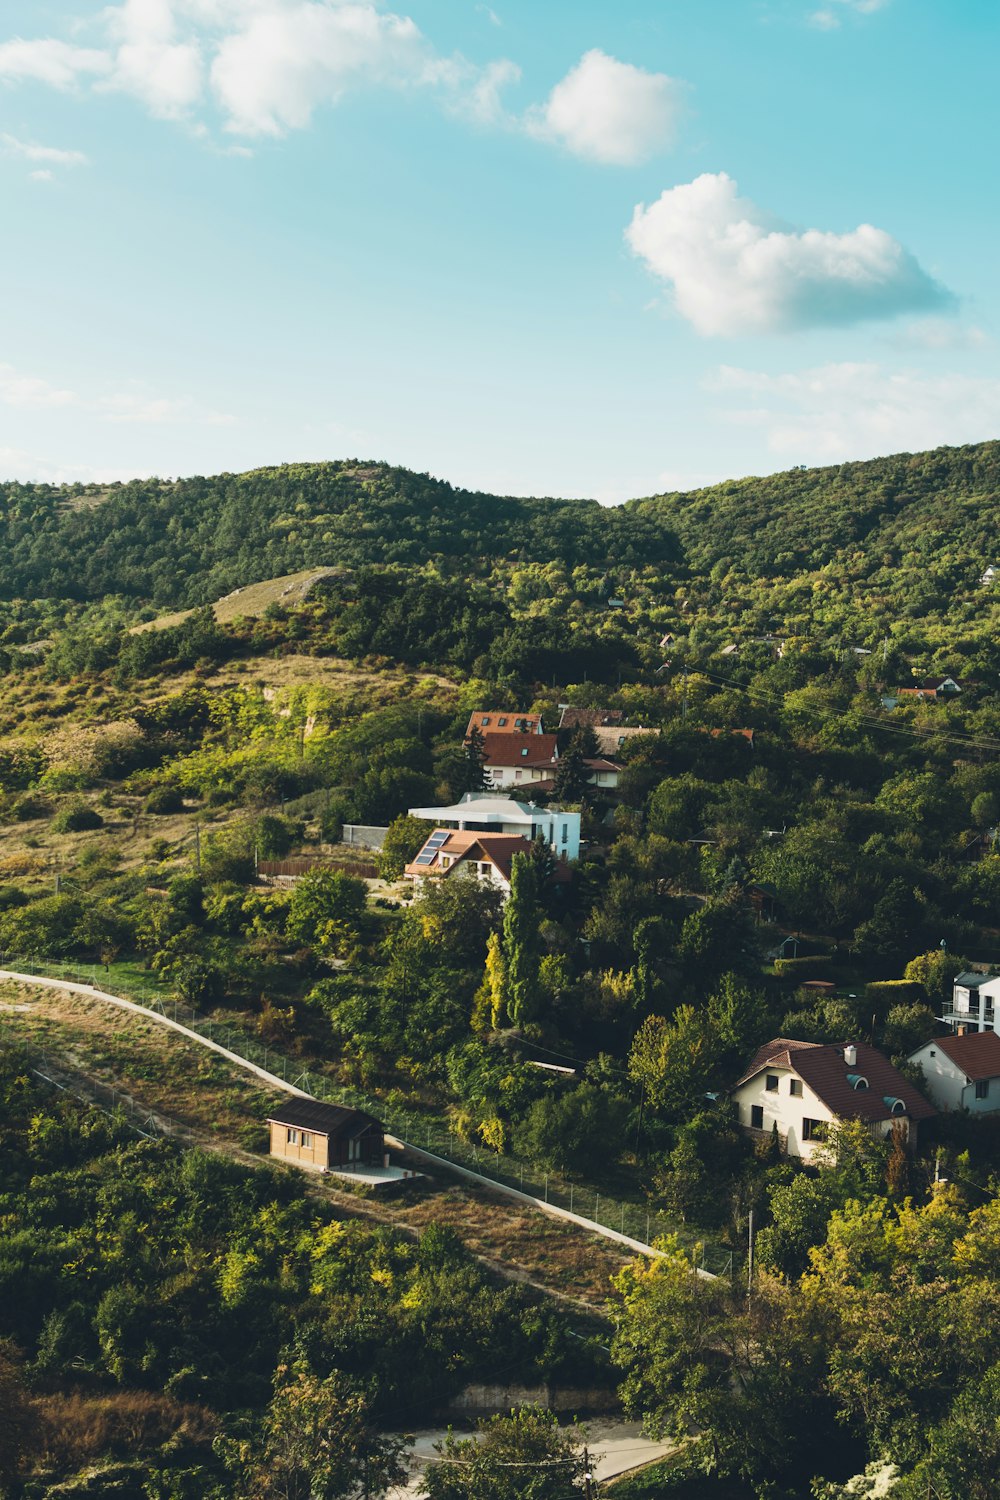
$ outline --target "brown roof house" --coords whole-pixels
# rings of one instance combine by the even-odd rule
[[[1000,1037],[993,1029],[935,1038],[912,1052],[907,1060],[920,1066],[923,1071],[926,1091],[938,1109],[982,1114],[1000,1111]]]
[[[357,1176],[371,1176],[373,1169],[391,1171],[385,1149],[383,1126],[378,1121],[364,1112],[311,1099],[291,1096],[278,1104],[269,1118],[271,1156],[312,1170]]]
[[[779,1038],[760,1048],[732,1091],[741,1126],[755,1133],[772,1134],[775,1128],[785,1153],[808,1161],[820,1153],[831,1125],[854,1119],[863,1120],[874,1137],[887,1137],[898,1123],[911,1146],[915,1145],[918,1122],[933,1117],[937,1112],[878,1050],[861,1042],[824,1045]]]
[[[541,716],[518,711],[477,711],[471,714],[465,737],[466,741],[470,738],[474,729],[478,728],[483,735],[491,734],[520,735],[524,734],[539,735],[543,732]]]
[[[521,835],[441,828],[435,828],[414,858],[405,868],[404,875],[419,887],[429,880],[440,878],[472,878],[500,889],[505,898],[510,892],[512,859],[516,853],[530,853],[532,841]]]

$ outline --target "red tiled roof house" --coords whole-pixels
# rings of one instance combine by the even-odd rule
[[[884,1139],[897,1124],[902,1125],[910,1146],[914,1146],[919,1122],[934,1116],[936,1111],[880,1052],[863,1042],[823,1045],[778,1038],[761,1047],[732,1091],[741,1127],[763,1136],[776,1132],[786,1154],[809,1161],[820,1151],[832,1125],[854,1119],[863,1120],[872,1135]]]
[[[927,1092],[938,1109],[979,1114],[1000,1111],[1000,1037],[993,1029],[935,1038],[912,1052],[907,1060],[920,1066],[923,1072]]]

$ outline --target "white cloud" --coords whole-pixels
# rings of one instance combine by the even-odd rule
[[[152,477],[153,470],[126,470],[109,467],[94,467],[82,462],[58,463],[23,450],[0,446],[0,477],[25,483],[37,482],[54,484],[98,482],[110,483],[116,481],[127,482],[134,479]]]
[[[844,9],[860,15],[872,14],[884,8],[891,0],[830,0],[831,5],[839,5]],[[809,18],[811,24],[822,30],[836,30],[841,24],[841,14],[827,7],[825,7],[812,13]]]
[[[55,180],[55,174],[49,169],[34,170],[28,174],[30,180],[41,182],[51,182]]]
[[[357,79],[394,85],[433,81],[435,56],[412,19],[378,11],[371,4],[302,4],[274,6],[249,17],[246,24],[223,38],[211,68],[214,93],[228,117],[228,129],[244,135],[279,135],[290,129],[306,127],[317,105],[335,101],[349,84]]]
[[[692,182],[665,191],[653,205],[638,205],[626,234],[627,243],[653,274],[672,285],[677,310],[704,336],[774,333],[818,326],[845,326],[864,320],[950,307],[954,298],[922,269],[913,256],[886,232],[866,224],[846,233],[790,229],[738,196],[737,184],[726,173],[704,174]]]
[[[107,51],[79,47],[56,39],[25,40],[14,39],[0,44],[0,79],[13,82],[24,80],[38,81],[59,89],[69,89],[85,77],[105,75],[111,70],[112,62]]]
[[[182,118],[199,100],[203,91],[204,68],[200,44],[196,38],[179,39],[174,0],[126,0],[123,5],[108,8],[104,13],[109,39],[114,47],[114,67],[104,86],[128,93],[142,100],[154,115],[165,118]]]
[[[0,404],[19,410],[48,410],[61,408],[88,412],[110,422],[160,424],[168,422],[189,421],[204,425],[229,425],[235,420],[232,416],[209,408],[201,407],[191,398],[170,399],[152,396],[140,389],[102,395],[84,397],[75,391],[54,386],[43,378],[25,374],[9,364],[0,364]]]
[[[530,134],[561,143],[578,156],[608,164],[633,165],[672,144],[681,107],[683,85],[665,74],[649,72],[594,49],[586,53],[580,61],[553,89],[546,103],[528,112],[524,122]]]
[[[103,29],[104,47],[88,50],[53,39],[0,43],[0,80],[32,79],[65,89],[86,77],[100,90],[125,92],[140,100],[154,116],[194,122],[209,104],[221,111],[226,129],[247,136],[277,136],[308,125],[317,107],[337,101],[348,87],[359,84],[434,90],[448,109],[491,123],[512,123],[501,107],[499,90],[519,75],[519,69],[504,59],[480,67],[457,54],[445,57],[432,46],[412,19],[385,9],[375,0],[122,0],[99,11],[93,22]]]
[[[43,409],[79,405],[79,399],[73,391],[59,389],[42,379],[24,374],[7,364],[0,364],[0,403],[19,409]]]
[[[0,150],[5,155],[16,157],[28,161],[63,166],[87,165],[88,159],[83,152],[76,150],[56,148],[23,141],[7,133],[0,133]]]
[[[945,318],[926,318],[908,324],[886,336],[886,342],[898,349],[946,351],[982,349],[991,345],[993,341],[988,333],[978,326],[964,324]]]
[[[1000,430],[1000,379],[951,374],[928,376],[912,370],[891,371],[876,363],[838,363],[780,375],[725,366],[707,383],[714,393],[746,397],[746,404],[730,407],[725,415],[735,424],[763,430],[772,453],[802,462],[837,462],[903,451],[916,451],[995,438]]]

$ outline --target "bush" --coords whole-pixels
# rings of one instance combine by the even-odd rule
[[[11,809],[11,816],[17,822],[27,822],[46,817],[52,812],[52,804],[46,799],[34,794],[26,794],[15,801]]]
[[[793,978],[800,981],[812,978],[822,979],[828,977],[834,960],[828,955],[817,955],[809,957],[799,957],[788,959],[778,959],[774,961],[774,968],[777,975],[784,978]]]
[[[150,793],[144,804],[144,811],[155,816],[164,816],[184,812],[184,799],[179,789],[173,786],[161,786]]]
[[[891,1005],[897,1006],[902,1004],[920,1002],[924,1000],[923,986],[915,980],[902,979],[867,983],[865,987],[865,998],[869,1003],[881,1008]]]
[[[79,832],[95,830],[104,827],[104,819],[95,809],[82,802],[70,805],[57,815],[52,824],[53,832]]]

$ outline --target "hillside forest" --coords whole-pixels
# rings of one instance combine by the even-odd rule
[[[911,1153],[851,1125],[831,1131],[822,1166],[804,1167],[736,1128],[729,1093],[756,1049],[773,1038],[874,1044],[920,1087],[907,1056],[937,1034],[960,969],[1000,964],[1000,577],[994,582],[1000,443],[740,481],[605,509],[590,502],[478,496],[384,464],[352,462],[103,487],[0,484],[0,958],[97,979],[114,993],[151,992],[321,1076],[330,1092],[450,1139],[456,1155],[654,1220],[660,1256],[628,1261],[608,1281],[600,1328],[584,1337],[559,1301],[495,1279],[449,1226],[430,1224],[415,1238],[320,1202],[297,1173],[156,1139],[43,1087],[35,1074],[37,1039],[5,989],[0,1035],[0,1492],[28,1500],[102,1494],[160,1500],[385,1494],[398,1477],[399,1433],[431,1421],[463,1386],[504,1369],[525,1383],[616,1386],[624,1411],[679,1446],[675,1460],[621,1495],[832,1500],[853,1495],[988,1497],[1000,1464],[999,1117],[938,1116]],[[402,873],[430,831],[409,809],[446,805],[485,786],[470,713],[531,711],[559,736],[560,773],[539,799],[581,813],[582,856],[557,878],[542,846],[514,860],[509,898],[480,881],[407,882]],[[475,1491],[465,1449],[424,1481],[430,1496],[495,1494],[511,1453],[554,1454],[539,1500],[583,1494],[584,1476],[544,1414],[523,1410],[485,1441],[501,1467]],[[614,789],[592,786],[581,768],[597,747],[588,725],[558,728],[566,704],[649,732],[622,739]],[[389,828],[380,855],[349,842],[353,824]],[[298,859],[298,879],[272,881],[263,869]],[[260,1119],[247,1118],[244,1148],[261,1156]],[[693,1275],[708,1246],[726,1273]],[[308,1444],[319,1423],[331,1435],[320,1458]]]

